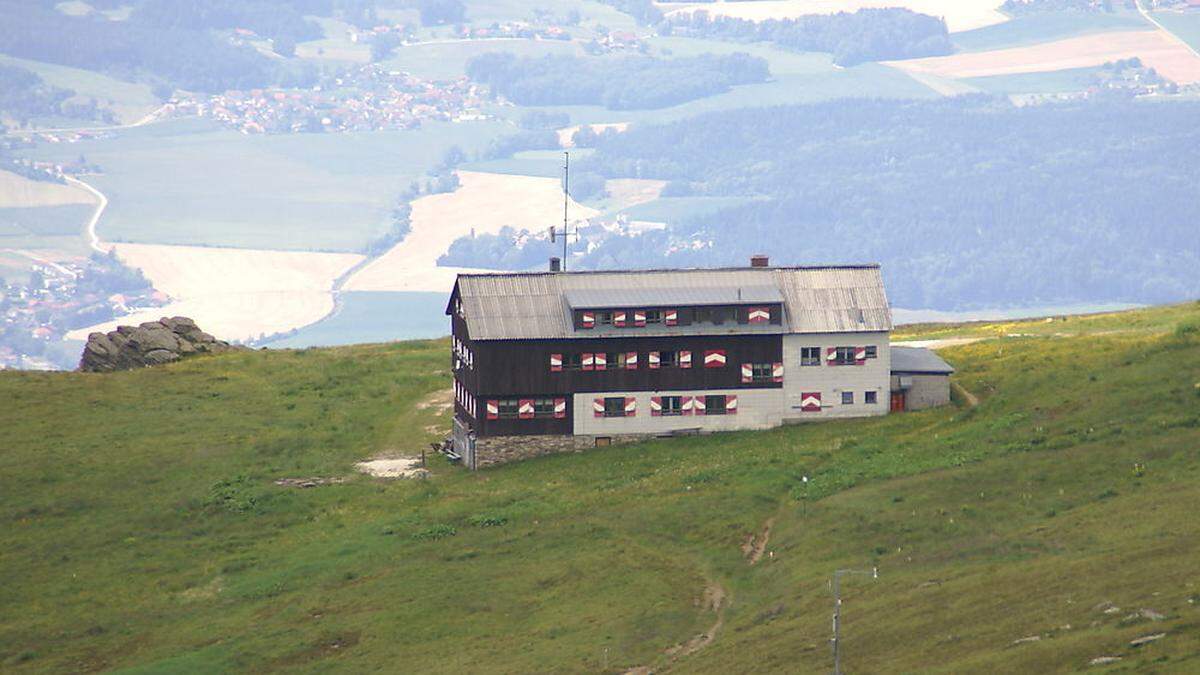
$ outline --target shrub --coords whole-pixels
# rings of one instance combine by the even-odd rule
[[[457,531],[453,526],[445,524],[436,524],[413,535],[413,539],[418,540],[437,540],[456,535]]]

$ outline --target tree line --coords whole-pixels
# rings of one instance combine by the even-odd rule
[[[94,100],[75,100],[76,91],[47,84],[38,74],[24,68],[0,64],[0,116],[11,119],[21,126],[38,117],[62,117],[78,119],[95,120],[111,123],[116,120],[110,110],[99,108]]]
[[[488,85],[493,91],[520,105],[601,105],[614,110],[662,108],[727,91],[731,86],[765,81],[770,75],[767,61],[742,53],[723,55],[706,54],[688,58],[664,59],[641,56],[606,57],[519,57],[510,53],[486,53],[474,58],[468,63],[466,71],[471,80]]]

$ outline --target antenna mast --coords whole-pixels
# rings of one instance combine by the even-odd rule
[[[567,271],[567,261],[568,253],[567,244],[569,235],[568,222],[569,188],[569,151],[564,151],[563,184],[564,206],[563,245],[563,251],[562,270]]]

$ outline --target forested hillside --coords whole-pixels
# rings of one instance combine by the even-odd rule
[[[667,196],[745,198],[740,205],[676,220],[667,230],[639,236],[609,237],[580,261],[597,268],[742,264],[752,252],[767,251],[779,263],[881,261],[896,305],[947,309],[1041,303],[1104,301],[1151,302],[1200,296],[1200,223],[1200,198],[1195,179],[1200,173],[1200,104],[1177,102],[1169,105],[1113,100],[1018,108],[1001,99],[969,97],[929,102],[846,100],[814,105],[742,110],[710,114],[672,124],[642,127],[598,139],[596,154],[580,162],[580,170],[618,177],[667,179]]]

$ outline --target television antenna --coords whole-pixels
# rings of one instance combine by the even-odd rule
[[[562,271],[567,271],[568,249],[568,244],[570,237],[581,237],[577,226],[573,232],[569,226],[569,151],[564,151],[563,177],[562,181],[563,199],[563,225],[561,229],[551,226],[549,232],[551,243],[556,243],[557,239],[561,237],[563,249],[561,264]]]

